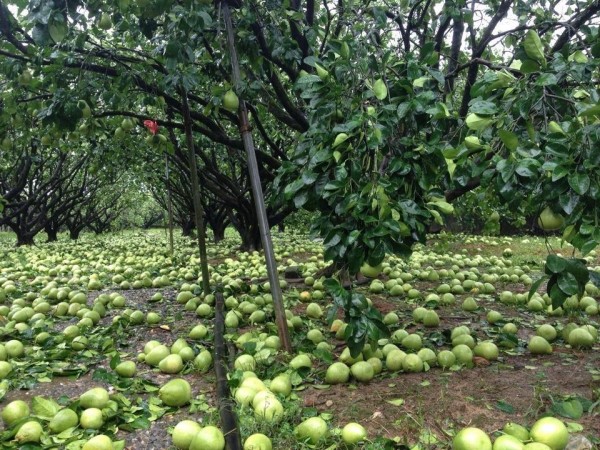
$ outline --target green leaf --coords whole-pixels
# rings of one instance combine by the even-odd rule
[[[404,400],[403,398],[399,398],[391,400],[386,400],[386,402],[395,406],[399,406],[403,405],[405,401]]]
[[[589,274],[590,280],[595,286],[600,287],[600,273],[598,272],[593,271],[589,271]]]
[[[579,195],[583,195],[589,190],[590,186],[590,178],[588,174],[582,173],[574,173],[569,176],[568,180],[569,184],[574,191]]]
[[[476,114],[481,115],[494,115],[497,111],[497,105],[493,102],[477,99],[470,103],[469,107],[469,111]]]
[[[547,292],[552,300],[552,305],[554,309],[561,307],[565,300],[566,300],[567,296],[560,288],[557,283],[558,278],[558,274],[553,274],[549,279],[547,286]]]
[[[531,298],[536,291],[537,293],[537,291],[543,282],[549,278],[545,276],[542,276],[532,284],[528,294],[528,299],[532,299]]]
[[[31,407],[34,415],[38,416],[41,418],[49,420],[52,419],[61,408],[59,404],[54,401],[55,400],[45,398],[40,396],[37,396],[32,399],[31,403]]]
[[[540,75],[536,81],[536,85],[541,86],[545,86],[556,85],[558,81],[557,76],[551,73],[544,73]]]
[[[534,60],[530,59],[527,59],[522,62],[520,69],[520,71],[526,74],[534,73],[539,71],[540,69],[540,64]]]
[[[594,105],[583,110],[577,115],[580,117],[592,117],[597,116],[595,117],[600,117],[600,104],[596,105]]]
[[[508,414],[513,414],[515,411],[514,407],[508,403],[502,400],[500,400],[496,402],[495,407],[500,410]]]
[[[532,59],[544,65],[546,60],[544,54],[544,48],[540,38],[536,31],[530,29],[526,34],[523,43],[523,47],[527,56]]]
[[[491,119],[480,116],[474,113],[472,113],[467,116],[466,120],[466,124],[468,128],[474,131],[482,131],[492,124],[493,121]]]
[[[548,274],[555,273],[559,273],[565,270],[567,266],[567,261],[563,258],[555,254],[551,254],[547,256],[546,263],[546,273],[551,272]]]
[[[118,352],[111,358],[109,366],[113,370],[115,369],[117,365],[119,365],[121,361],[120,356],[120,355]]]
[[[564,417],[576,420],[580,419],[583,415],[583,407],[580,401],[576,399],[567,400],[556,403],[553,404],[551,409],[557,414]]]
[[[507,130],[501,129],[498,130],[498,134],[503,143],[509,150],[514,151],[518,148],[519,142],[517,135]]]
[[[586,261],[581,259],[574,258],[566,259],[567,263],[567,267],[566,270],[574,275],[580,285],[583,286],[589,281],[589,271],[586,265]]]
[[[569,272],[563,272],[558,275],[558,279],[557,281],[558,285],[563,292],[568,296],[577,294],[580,290],[579,285],[577,280],[573,274]]]

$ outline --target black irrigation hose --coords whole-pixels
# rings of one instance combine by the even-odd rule
[[[242,450],[241,435],[239,430],[228,383],[227,376],[227,352],[224,337],[225,326],[224,323],[224,299],[222,293],[218,292],[215,295],[215,329],[214,365],[216,377],[218,409],[219,408],[221,424],[226,442],[226,446],[228,450]]]

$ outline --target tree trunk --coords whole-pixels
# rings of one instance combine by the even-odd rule
[[[240,235],[242,243],[239,250],[248,252],[262,249],[262,244],[260,235],[260,231],[257,224],[249,224],[246,228],[241,230],[239,229],[237,230]]]
[[[58,229],[57,229],[53,227],[49,224],[47,224],[45,228],[45,231],[47,235],[47,242],[56,242],[57,240]]]
[[[34,245],[34,235],[26,233],[17,232],[17,246],[30,245]]]
[[[194,226],[194,224],[192,220],[185,220],[181,225],[182,231],[182,235],[186,237],[191,237]]]
[[[69,235],[71,240],[77,240],[79,237],[81,230],[79,229],[70,229],[69,231]]]
[[[222,223],[213,225],[212,229],[213,233],[213,239],[214,243],[218,243],[222,241],[224,239],[226,226],[224,222]]]

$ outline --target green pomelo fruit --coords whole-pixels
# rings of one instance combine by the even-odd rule
[[[556,330],[552,325],[548,324],[544,324],[540,326],[539,326],[536,331],[537,334],[547,340],[545,341],[551,342],[556,339],[557,335],[557,331]]]
[[[146,353],[145,361],[149,366],[157,367],[161,361],[165,358],[170,355],[169,348],[162,344],[155,347],[148,353]]]
[[[174,428],[172,433],[172,437],[173,445],[179,449],[184,450],[188,450],[194,437],[201,431],[202,427],[196,422],[192,420],[183,420],[178,423]]]
[[[416,323],[417,322],[422,322],[424,317],[424,316],[428,310],[426,308],[422,307],[416,307],[412,312],[412,316]]]
[[[271,440],[265,435],[260,433],[255,433],[247,438],[244,443],[243,450],[271,450],[273,449]]]
[[[125,378],[130,378],[134,376],[136,372],[136,365],[134,361],[124,361],[120,363],[115,367],[115,372],[119,375]]]
[[[473,356],[473,352],[467,345],[461,344],[456,346],[452,349],[452,353],[456,356],[456,362],[460,364],[468,364],[472,362]]]
[[[394,349],[389,352],[386,357],[386,367],[388,370],[393,372],[398,371],[403,368],[403,361],[406,356],[406,353],[398,349]]]
[[[300,442],[307,442],[310,444],[314,445],[326,437],[328,433],[328,427],[326,422],[321,417],[312,417],[307,419],[301,423],[295,428],[294,433]]]
[[[183,360],[179,354],[170,354],[160,361],[158,365],[159,369],[162,373],[173,374],[179,373],[183,368]]]
[[[503,319],[503,317],[501,313],[497,311],[491,311],[490,310],[486,316],[487,321],[491,324],[494,324]]]
[[[353,377],[357,380],[361,382],[367,382],[373,379],[374,375],[374,371],[372,365],[364,361],[360,361],[353,364],[351,368],[351,373]]]
[[[509,422],[503,427],[502,431],[508,435],[514,436],[522,442],[528,441],[530,438],[529,431],[523,426],[519,424],[513,422]]]
[[[48,425],[50,432],[54,434],[58,434],[64,431],[69,428],[77,426],[79,422],[79,418],[76,412],[69,408],[64,408],[57,412],[51,420]]]
[[[191,329],[189,334],[188,337],[193,340],[199,340],[204,338],[208,334],[208,330],[205,325],[200,324],[195,326]]]
[[[147,354],[150,353],[151,350],[161,345],[162,344],[158,341],[154,340],[149,340],[145,345],[143,351],[143,353]]]
[[[402,341],[402,346],[403,346],[409,350],[416,351],[420,350],[422,347],[422,340],[420,335],[416,334],[409,334],[409,335],[405,337]]]
[[[109,395],[107,390],[101,387],[97,387],[89,390],[83,393],[79,398],[80,402],[80,406],[85,409],[90,408],[96,408],[100,409],[104,408],[107,404],[109,400]]]
[[[329,366],[326,372],[325,379],[326,384],[339,384],[347,382],[349,378],[350,374],[350,370],[344,363],[340,362],[335,362]]]
[[[520,440],[513,436],[509,435],[502,435],[497,438],[494,442],[493,446],[493,450],[524,450],[524,444]]]
[[[161,320],[161,317],[158,313],[154,312],[148,312],[146,318],[146,323],[150,325],[154,325],[158,324]]]
[[[101,434],[95,436],[90,439],[83,445],[82,450],[114,450],[112,439],[106,435]]]
[[[234,363],[234,367],[244,371],[249,370],[253,371],[256,366],[256,362],[253,356],[246,354],[242,354],[236,359]]]
[[[8,428],[14,423],[20,420],[29,416],[30,410],[28,404],[22,400],[15,400],[6,405],[2,410],[1,416],[3,421]]]
[[[364,276],[368,278],[377,278],[381,272],[382,270],[382,264],[380,264],[376,266],[372,266],[365,262],[361,267],[360,269],[360,273]]]
[[[178,338],[171,346],[171,353],[179,353],[180,350],[185,347],[188,347],[188,344],[186,340],[182,338]]]
[[[254,399],[253,404],[255,416],[258,420],[264,421],[272,423],[277,422],[283,417],[284,411],[282,404],[274,397],[265,397],[262,401],[256,402],[256,398]]]
[[[164,404],[168,406],[174,406],[178,407],[189,403],[192,397],[191,386],[185,379],[173,379],[161,387],[159,391],[159,397]]]
[[[190,450],[223,450],[225,447],[225,438],[220,430],[216,427],[210,425],[201,429],[192,440],[190,446]]]
[[[213,361],[212,354],[207,350],[202,350],[195,358],[193,364],[196,369],[201,373],[205,373],[209,370],[211,366]]]
[[[0,361],[0,380],[2,380],[6,378],[11,372],[12,370],[12,364],[6,361]]]
[[[477,303],[473,297],[467,297],[463,302],[461,308],[465,311],[470,312],[475,311],[478,307]]]
[[[322,317],[323,313],[321,308],[319,304],[315,303],[311,303],[307,306],[306,311],[306,313],[309,318],[316,319]]]
[[[423,362],[420,357],[416,354],[407,354],[403,360],[402,365],[404,371],[409,372],[419,372],[423,371]]]
[[[469,427],[461,430],[453,439],[453,450],[492,450],[492,444],[488,435],[483,431],[477,428]]]
[[[456,363],[456,357],[452,351],[448,350],[443,350],[438,353],[437,357],[438,365],[444,369],[448,368],[452,366]]]
[[[437,357],[434,351],[429,348],[428,348],[423,347],[425,348],[423,348],[417,352],[417,354],[422,361],[430,366],[436,365],[437,361]]]
[[[101,410],[97,408],[88,408],[83,411],[80,416],[79,422],[82,428],[87,429],[100,429],[104,423],[104,419]]]
[[[497,346],[493,342],[487,341],[485,342],[481,342],[474,347],[473,351],[476,356],[485,358],[486,360],[491,361],[497,360],[499,355],[499,350]]]
[[[377,356],[375,356],[368,359],[367,362],[373,367],[374,375],[381,373],[383,369],[383,365],[381,359]]]
[[[21,425],[18,430],[15,436],[16,441],[22,444],[30,442],[39,442],[43,431],[42,425],[36,421],[29,421]]]
[[[323,341],[324,337],[321,331],[317,329],[311,329],[307,334],[307,339],[308,339],[315,344],[319,344],[318,343]]]
[[[194,360],[195,356],[194,350],[190,347],[183,347],[178,353],[184,362],[188,362]]]
[[[537,221],[538,225],[542,230],[547,231],[554,231],[560,229],[564,224],[564,218],[562,215],[554,213],[550,208],[551,207],[546,207],[539,216]]]
[[[312,363],[309,356],[305,354],[300,354],[292,359],[289,364],[292,369],[297,370],[302,367],[310,368],[312,367]]]
[[[545,417],[535,422],[530,431],[530,436],[533,441],[545,444],[553,450],[563,450],[567,445],[569,438],[569,434],[567,428],[561,420],[551,417]]]
[[[529,342],[528,347],[529,351],[533,354],[548,354],[552,353],[552,347],[549,342],[544,339],[543,337],[539,336],[532,336]]]
[[[524,450],[552,450],[550,447],[542,443],[532,442],[530,443],[529,443],[524,446]]]
[[[383,320],[384,324],[388,325],[394,325],[398,324],[400,320],[398,316],[395,312],[389,312],[384,316]]]
[[[234,397],[237,403],[243,406],[247,406],[251,404],[257,393],[257,391],[248,387],[241,386],[235,390]]]
[[[224,95],[222,99],[223,105],[225,109],[231,112],[235,112],[238,110],[239,104],[239,99],[235,92],[231,91],[233,90],[228,90]]]
[[[21,357],[24,353],[25,349],[23,343],[18,340],[13,339],[6,342],[4,345],[8,358],[17,358]]]
[[[467,345],[469,348],[474,349],[476,345],[475,340],[472,335],[468,334],[463,334],[458,336],[452,340],[452,345],[455,346],[463,344],[461,345]]]
[[[275,393],[283,395],[285,398],[291,394],[292,386],[290,376],[284,373],[277,376],[271,381],[270,386],[270,390]]]
[[[361,425],[357,423],[352,422],[345,425],[342,430],[342,439],[346,444],[351,445],[355,445],[362,441],[367,440],[367,433],[365,428]]]
[[[569,333],[568,339],[568,343],[572,346],[578,348],[590,348],[593,344],[595,340],[588,330],[581,328],[576,328]]]
[[[429,327],[435,327],[439,325],[440,321],[438,314],[434,311],[433,310],[429,310],[424,314],[423,318],[423,322],[424,326]]]

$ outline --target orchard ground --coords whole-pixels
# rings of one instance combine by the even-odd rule
[[[437,352],[452,348],[450,333],[456,326],[467,325],[475,341],[491,340],[501,349],[497,361],[474,356],[472,363],[443,370],[434,363],[417,373],[387,371],[383,357],[383,371],[368,383],[325,384],[325,370],[341,356],[345,344],[332,333],[325,317],[330,297],[307,279],[324,266],[321,245],[302,236],[274,233],[282,280],[284,268],[297,265],[303,277],[283,282],[286,307],[295,318],[291,329],[295,350],[310,353],[313,367],[293,371],[287,364],[290,358],[265,344],[259,333],[276,334],[263,261],[258,254],[239,253],[234,236],[208,248],[213,286],[223,286],[231,308],[239,311],[239,326],[228,330],[228,337],[237,344],[237,351],[255,355],[257,376],[265,381],[284,371],[290,374],[294,389],[289,397],[280,397],[286,413],[278,424],[257,420],[251,407],[237,407],[243,439],[258,431],[272,438],[274,449],[310,448],[294,437],[293,429],[305,418],[320,414],[329,424],[331,435],[311,448],[344,448],[336,428],[355,421],[366,427],[370,441],[363,448],[450,449],[452,436],[464,426],[477,426],[492,435],[510,421],[527,426],[548,413],[565,421],[573,434],[582,434],[597,445],[600,441],[600,349],[597,338],[590,348],[574,348],[561,336],[567,322],[599,328],[599,315],[572,299],[561,315],[550,313],[545,302],[542,310],[528,304],[529,284],[539,277],[548,248],[570,256],[571,248],[561,248],[559,239],[487,237],[443,234],[431,237],[427,246],[415,249],[412,259],[387,258],[381,278],[383,290],[369,283],[358,286],[384,315],[394,311],[400,320],[390,326],[391,332],[401,329],[422,335],[424,346]],[[28,401],[40,396],[77,409],[77,397],[94,386],[105,386],[116,400],[116,414],[105,413],[105,423],[99,431],[73,429],[60,437],[43,435],[41,449],[59,444],[76,450],[87,437],[101,432],[116,438],[127,448],[163,449],[172,447],[169,431],[182,419],[192,419],[204,424],[218,425],[213,370],[201,373],[188,361],[180,374],[166,374],[139,361],[135,378],[120,378],[113,369],[119,361],[135,360],[151,339],[169,346],[200,323],[210,331],[202,340],[186,339],[196,355],[202,349],[212,350],[212,311],[200,316],[197,307],[208,300],[199,297],[197,252],[194,241],[178,237],[173,257],[168,254],[164,230],[84,237],[77,243],[62,239],[55,243],[13,248],[13,235],[0,235],[0,282],[6,297],[0,319],[2,343],[15,339],[25,343],[25,355],[9,359],[13,370],[2,380],[0,409],[16,398]],[[167,380],[180,377],[190,382],[194,399],[182,408],[165,407],[155,393]],[[532,355],[526,345],[542,323],[552,324],[558,332],[551,355]],[[427,327],[412,318],[415,307],[434,309],[440,318],[439,326]],[[99,320],[90,327],[80,321],[104,293],[109,299]],[[56,305],[63,301],[73,304],[65,288],[86,293],[85,304],[58,315]],[[77,349],[62,331],[74,323],[89,341]],[[135,310],[160,314],[158,324],[137,323]],[[310,329],[320,329],[329,347],[317,346],[305,336]],[[308,318],[305,310],[310,301],[320,304],[324,313],[321,318]],[[15,448],[10,428],[0,433],[2,448]],[[466,297],[473,297],[478,307],[469,313],[460,306]],[[32,313],[15,323],[15,311],[32,306]],[[600,292],[589,284],[586,296],[598,302]],[[486,318],[493,309],[503,316],[492,325]],[[239,383],[241,371],[230,371],[232,388]],[[517,325],[517,334],[507,333],[503,327],[508,322]],[[591,268],[600,265],[595,253],[587,257]],[[402,286],[401,295],[390,295],[393,283]],[[44,331],[51,337],[40,344],[34,339]],[[311,292],[312,299],[301,303],[300,292]],[[98,280],[100,290],[88,290],[90,280]],[[164,299],[154,302],[150,299],[159,291]],[[126,300],[123,307],[113,300],[120,296]],[[446,284],[454,295],[443,297]]]

